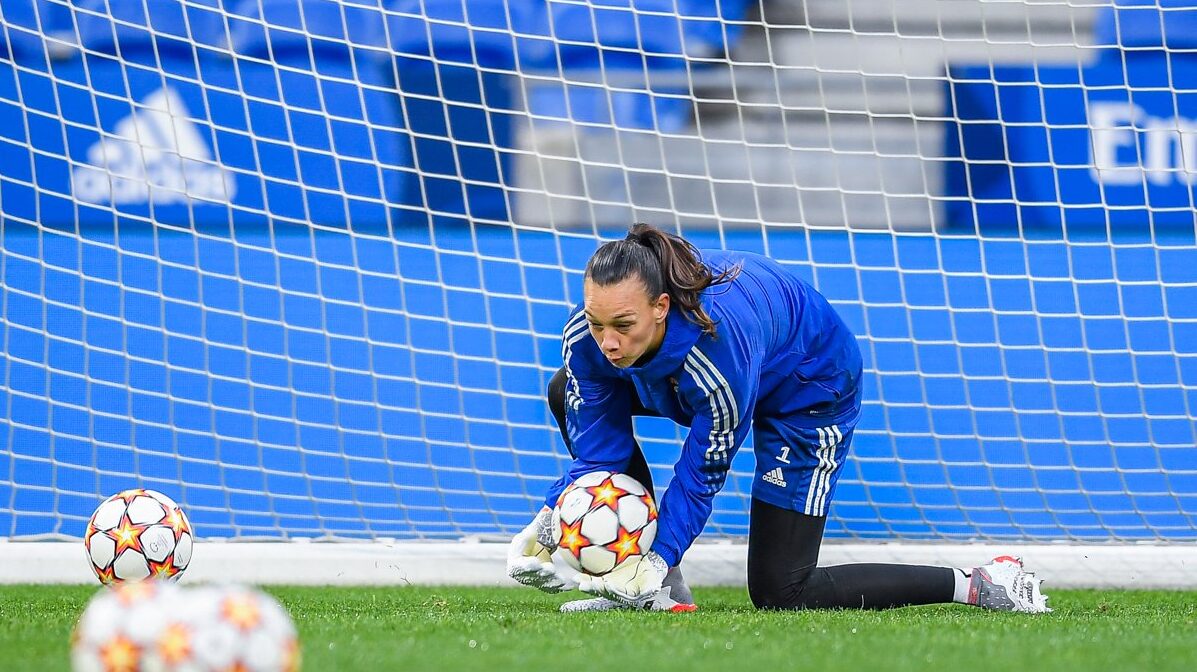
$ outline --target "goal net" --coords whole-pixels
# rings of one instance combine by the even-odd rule
[[[569,460],[543,397],[560,360],[560,333],[594,247],[644,220],[707,247],[764,252],[825,293],[858,336],[865,358],[864,415],[829,517],[831,539],[1119,542],[1197,540],[1197,223],[1197,11],[1184,1],[680,0],[4,0],[0,23],[0,539],[77,539],[100,500],[128,486],[158,489],[183,505],[202,539],[503,539],[525,524]],[[754,463],[750,444],[738,453],[703,540],[745,537]],[[645,418],[635,425],[660,489],[667,485],[685,427]]]

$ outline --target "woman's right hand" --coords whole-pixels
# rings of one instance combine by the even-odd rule
[[[577,584],[574,578],[563,576],[552,563],[552,553],[555,548],[551,533],[552,510],[545,506],[527,527],[513,537],[508,549],[507,568],[508,575],[519,583],[537,588],[547,593],[557,593],[575,589]]]

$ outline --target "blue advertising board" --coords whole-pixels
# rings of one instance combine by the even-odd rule
[[[1069,225],[1123,227],[1193,226],[1197,174],[1197,8],[1191,0],[1120,0],[1099,12],[1096,23],[1094,59],[1085,63],[1008,65],[956,64],[948,66],[946,136],[945,213],[948,226],[1021,226],[1028,230]]]
[[[82,49],[69,58],[47,61],[41,40],[13,45],[14,57],[43,62],[43,68],[21,68],[5,79],[12,96],[4,96],[5,139],[0,151],[6,169],[3,213],[53,228],[108,222],[123,216],[188,228],[272,219],[337,227],[369,227],[385,224],[411,166],[409,145],[385,58],[382,17],[358,16],[348,7],[308,0],[255,0],[234,5],[217,1],[184,3],[162,0],[122,4],[85,0],[74,17]],[[306,22],[318,27],[312,35],[297,32]]]
[[[946,177],[947,219],[950,225],[1021,225],[1025,227],[1071,225],[1192,225],[1197,171],[1197,89],[1197,55],[1161,51],[1127,52],[1111,50],[1089,66],[954,66],[949,68],[948,95],[950,118],[946,139],[946,155],[962,159],[949,163]]]

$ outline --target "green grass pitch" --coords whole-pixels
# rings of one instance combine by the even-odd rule
[[[874,672],[893,670],[1013,671],[1066,670],[1149,670],[1197,670],[1197,593],[1160,591],[1049,591],[1055,613],[1038,616],[987,612],[959,606],[931,606],[881,612],[844,611],[791,613],[754,611],[743,589],[696,589],[701,611],[695,614],[617,613],[562,615],[555,608],[568,596],[549,596],[518,588],[294,588],[269,588],[293,614],[301,636],[305,671],[385,670],[522,670],[650,672],[669,670],[758,672],[847,670]],[[79,586],[0,586],[0,670],[67,670],[69,631],[95,588]]]

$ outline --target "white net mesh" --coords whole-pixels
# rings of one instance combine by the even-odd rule
[[[435,538],[507,534],[524,524],[567,458],[542,397],[559,362],[559,334],[593,247],[640,219],[683,234],[700,246],[764,251],[816,284],[857,332],[866,360],[864,419],[830,513],[829,535],[854,538],[1191,539],[1197,536],[1197,274],[1193,190],[1197,177],[1197,14],[1183,2],[1061,2],[566,0],[185,0],[6,0],[0,8],[0,325],[0,537],[78,536],[97,501],[134,484],[161,490],[182,503],[201,537]],[[745,535],[753,454],[742,450],[706,534]],[[636,425],[660,488],[666,484],[682,433],[670,423],[646,418]]]

